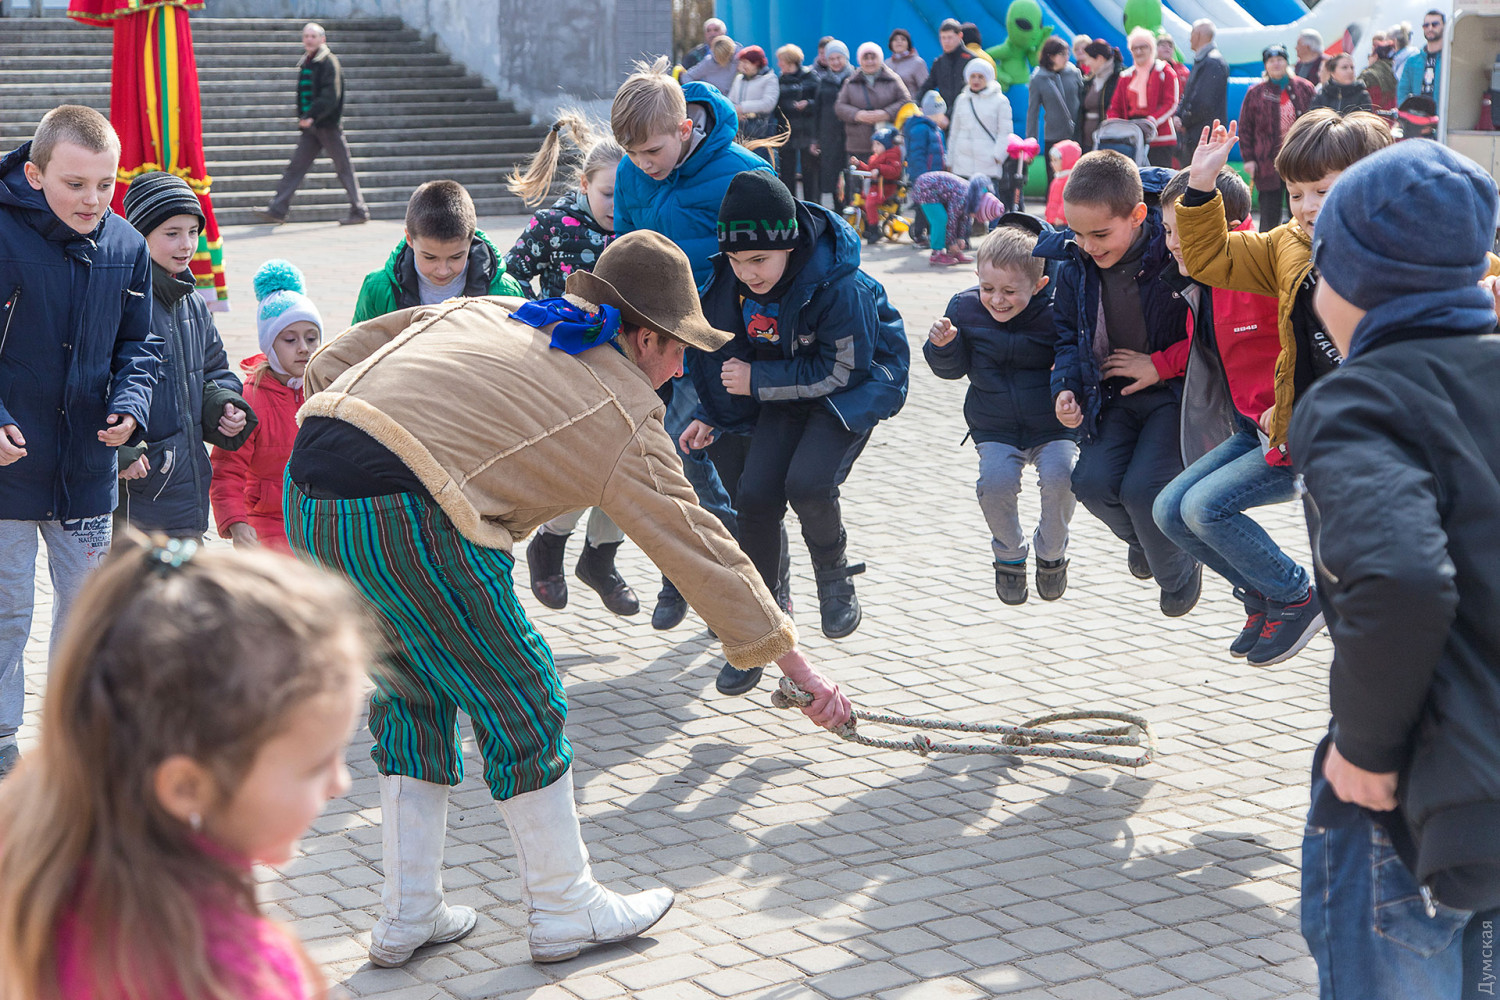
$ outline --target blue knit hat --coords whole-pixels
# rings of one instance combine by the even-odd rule
[[[1475,162],[1429,139],[1400,142],[1357,162],[1338,177],[1318,215],[1313,247],[1314,259],[1322,276],[1341,297],[1366,312],[1403,296],[1476,284],[1487,272],[1486,253],[1494,243],[1497,217],[1496,183]]]

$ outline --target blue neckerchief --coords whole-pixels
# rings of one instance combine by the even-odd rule
[[[550,298],[526,303],[511,314],[513,319],[538,329],[554,323],[549,346],[571,355],[577,355],[593,347],[613,341],[620,329],[620,312],[610,305],[601,305],[598,312],[588,312],[561,298]]]
[[[1495,327],[1494,296],[1480,285],[1473,285],[1406,294],[1374,307],[1360,321],[1353,332],[1349,357],[1353,358],[1391,339],[1392,335],[1415,328],[1433,331],[1472,331],[1485,334]]]

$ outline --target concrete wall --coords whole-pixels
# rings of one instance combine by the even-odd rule
[[[399,17],[408,25],[435,38],[440,48],[507,96],[535,110],[541,119],[563,103],[597,108],[608,101],[634,60],[650,54],[671,52],[672,0],[209,0],[201,16],[329,19],[365,16]]]

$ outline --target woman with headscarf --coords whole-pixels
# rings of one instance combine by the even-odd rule
[[[760,46],[752,45],[739,50],[735,57],[737,73],[726,94],[739,117],[740,135],[752,140],[773,137],[782,131],[777,113],[779,94],[779,82],[776,75],[768,71],[766,55]],[[768,146],[754,150],[769,162],[775,163]]]
[[[1124,70],[1109,106],[1107,118],[1147,120],[1156,131],[1149,141],[1148,159],[1153,166],[1170,167],[1177,140],[1173,119],[1181,94],[1181,79],[1170,65],[1157,57],[1156,38],[1146,28],[1136,28],[1126,37],[1134,64]]]

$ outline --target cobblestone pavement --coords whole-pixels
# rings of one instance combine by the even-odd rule
[[[1172,621],[1158,613],[1155,587],[1127,575],[1124,547],[1080,506],[1074,524],[1070,589],[1062,601],[1005,608],[995,597],[987,533],[973,492],[978,459],[963,439],[962,383],[942,383],[915,357],[909,403],[898,417],[880,426],[844,489],[852,556],[870,564],[858,583],[866,618],[857,634],[836,644],[821,637],[805,549],[793,544],[795,599],[806,649],[864,708],[1005,723],[1073,707],[1112,707],[1146,714],[1160,737],[1160,759],[1137,771],[1102,765],[1001,757],[923,757],[845,744],[794,714],[769,708],[769,682],[749,698],[716,695],[717,648],[696,617],[663,634],[647,622],[658,577],[647,560],[627,544],[621,564],[647,609],[630,620],[614,617],[579,583],[567,611],[544,610],[521,585],[526,606],[553,647],[567,686],[581,815],[599,878],[618,888],[670,885],[679,902],[649,937],[546,967],[528,962],[510,839],[478,776],[477,756],[452,800],[446,880],[450,900],[479,908],[480,926],[466,942],[431,949],[402,970],[376,970],[363,959],[380,889],[379,798],[364,730],[348,750],[355,786],[316,823],[294,861],[262,875],[272,914],[290,921],[334,981],[356,997],[698,1000],[710,998],[1116,998],[1283,998],[1312,996],[1316,973],[1297,930],[1298,864],[1311,750],[1326,724],[1326,636],[1282,666],[1255,670],[1224,652],[1243,620],[1223,581],[1211,576],[1197,611]],[[384,262],[401,226],[375,222],[354,230],[325,225],[235,228],[225,233],[235,310],[219,318],[233,358],[254,352],[250,273],[266,257],[285,256],[302,266],[330,331],[348,322],[361,275]],[[888,245],[868,251],[865,262],[904,314],[914,353],[949,296],[972,282],[966,270],[933,271],[922,254]],[[1306,536],[1295,504],[1259,514],[1278,540],[1306,562]],[[40,693],[50,603],[43,571],[30,677]],[[505,217],[484,227],[505,247],[524,221]],[[1027,479],[1023,511],[1036,518],[1035,479]]]

